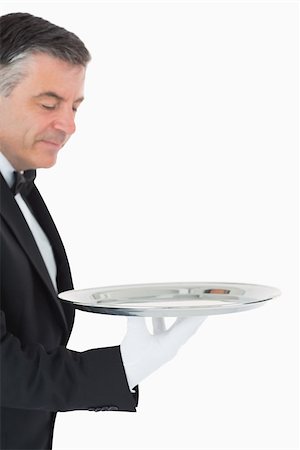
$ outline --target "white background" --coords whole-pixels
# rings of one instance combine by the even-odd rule
[[[39,15],[78,34],[94,56],[88,71],[85,102],[78,113],[78,131],[62,152],[57,165],[51,170],[39,170],[38,183],[61,233],[69,256],[76,288],[132,283],[175,281],[229,281],[268,284],[282,289],[281,297],[254,311],[209,318],[176,358],[142,383],[138,413],[113,413],[71,412],[58,414],[54,442],[54,449],[162,450],[298,450],[298,381],[297,200],[297,105],[298,85],[297,2],[117,2],[58,2],[2,2],[1,13],[23,11]],[[78,350],[119,344],[125,332],[126,319],[78,312],[69,348]]]

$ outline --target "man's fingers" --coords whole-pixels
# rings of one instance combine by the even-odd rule
[[[195,333],[200,326],[205,320],[207,316],[192,316],[194,317],[178,318],[172,326],[167,332],[168,336],[168,340],[175,342],[179,345],[183,344],[187,340]]]
[[[137,335],[141,333],[144,334],[146,331],[148,334],[148,331],[144,317],[128,317],[127,320],[127,333],[133,334],[137,334]]]
[[[159,334],[164,332],[165,330],[166,332],[166,326],[164,318],[153,317],[152,320],[153,330],[153,334]]]
[[[163,318],[152,318],[154,335],[153,337],[161,335],[160,340],[163,339],[167,345],[178,347],[191,337],[197,330],[207,317],[205,316],[194,316],[192,317],[186,317],[178,318],[170,328],[166,330],[165,322]],[[146,323],[145,317],[127,317],[127,336],[135,340],[138,340],[146,336],[150,336]]]

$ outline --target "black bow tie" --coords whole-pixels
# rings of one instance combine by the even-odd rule
[[[29,193],[33,185],[33,182],[36,176],[36,170],[27,170],[22,173],[20,172],[14,171],[14,183],[12,187],[11,186],[11,190],[14,196],[15,196],[19,193],[23,194],[25,195]]]

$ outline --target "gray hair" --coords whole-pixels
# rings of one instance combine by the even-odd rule
[[[74,65],[81,65],[85,67],[91,58],[90,54],[83,43],[74,33],[70,32],[43,19],[26,13],[12,13],[0,17],[0,94],[4,96],[9,96],[12,91],[26,74],[26,61],[28,56],[39,53],[43,53],[57,58]]]

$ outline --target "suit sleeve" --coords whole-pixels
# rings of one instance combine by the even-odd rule
[[[23,345],[18,338],[10,333],[6,328],[5,314],[1,311],[1,402],[2,406],[13,408],[54,411],[89,410],[104,410],[136,411],[138,391],[133,394],[129,388],[120,352],[120,346],[93,349],[83,352],[72,351],[62,346],[48,352],[41,344]]]

